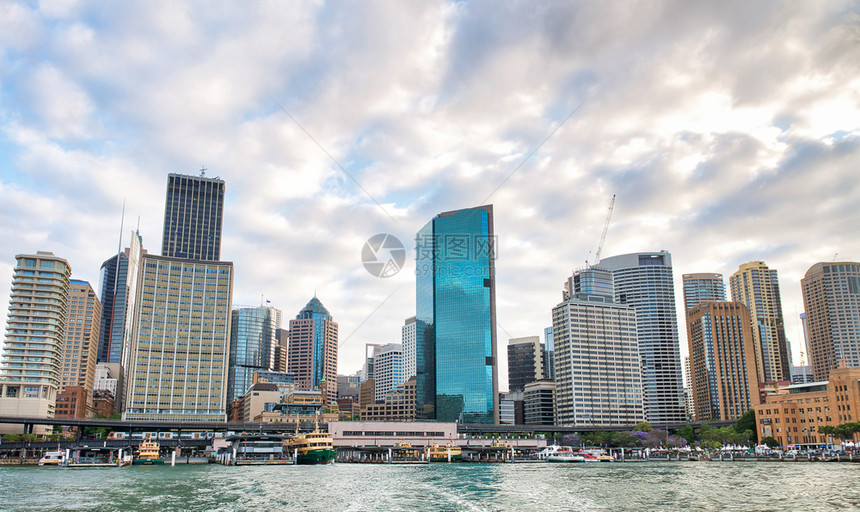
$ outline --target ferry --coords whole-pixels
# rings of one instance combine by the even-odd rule
[[[160,455],[160,444],[157,442],[152,440],[148,440],[141,443],[139,447],[139,455],[133,460],[133,465],[160,465],[164,462]]]
[[[38,465],[41,466],[62,466],[65,461],[65,450],[58,450],[46,452],[44,456],[39,460]]]
[[[430,462],[462,462],[462,449],[458,446],[454,446],[450,444],[444,447],[437,444],[428,448],[428,453],[427,457]]]
[[[572,447],[566,446],[550,446],[538,453],[538,457],[549,462],[571,462],[575,463],[588,462],[599,462],[599,458],[582,450],[574,451]]]
[[[235,451],[235,460],[230,462],[234,465],[279,465],[292,464],[293,462],[285,452],[284,446],[285,442],[285,436],[278,434],[255,434],[251,433],[228,437],[227,441],[232,443],[232,447]]]
[[[333,447],[332,436],[329,432],[321,432],[316,424],[313,432],[298,434],[298,420],[296,423],[296,434],[288,440],[284,441],[284,444],[290,454],[294,455],[296,464],[327,464],[333,462],[337,454],[337,450]]]

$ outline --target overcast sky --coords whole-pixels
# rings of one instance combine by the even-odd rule
[[[721,272],[727,279],[741,263],[760,259],[779,272],[787,332],[797,363],[802,337],[797,316],[803,309],[799,280],[814,262],[860,259],[860,20],[856,1],[689,2],[181,2],[0,1],[0,291],[9,290],[15,254],[47,250],[69,260],[75,277],[97,285],[99,266],[116,251],[125,200],[124,247],[138,221],[145,249],[159,254],[168,172],[198,174],[201,167],[227,181],[222,259],[235,262],[234,304],[259,304],[262,294],[291,319],[316,293],[340,325],[339,374],[359,370],[365,343],[399,342],[402,323],[415,312],[413,237],[438,212],[493,203],[498,240],[497,293],[502,390],[507,388],[505,346],[509,337],[543,335],[566,278],[596,252],[612,193],[618,197],[602,256],[666,249],[673,255],[682,353],[687,353],[680,288],[682,273]],[[392,233],[408,247],[406,267],[386,280],[369,275],[360,261],[363,242],[376,233]]]

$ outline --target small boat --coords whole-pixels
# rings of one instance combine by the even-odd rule
[[[288,440],[284,441],[284,445],[289,453],[294,455],[296,464],[327,464],[333,462],[337,454],[337,450],[333,446],[332,435],[327,432],[320,432],[317,423],[313,432],[298,434],[298,421],[297,419],[296,426],[296,434]]]
[[[44,456],[39,460],[38,465],[41,466],[62,466],[65,461],[65,450],[58,450],[46,452]]]
[[[70,457],[65,461],[64,466],[71,468],[104,467],[118,467],[130,465],[132,461],[131,452],[132,448],[128,446],[124,448],[102,447],[90,447],[85,445],[71,450]]]
[[[147,440],[140,443],[138,456],[133,460],[133,465],[160,465],[164,462],[160,455],[160,444],[153,440]]]
[[[429,462],[462,462],[462,449],[458,446],[450,444],[443,446],[437,444],[428,448],[428,453],[427,458]]]
[[[560,447],[548,447],[553,449],[546,452],[545,456],[546,462],[569,462],[573,463],[590,462],[599,462],[599,458],[591,454],[581,450],[574,451],[571,447],[562,446]]]

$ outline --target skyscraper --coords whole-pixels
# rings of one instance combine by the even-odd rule
[[[131,232],[130,246],[120,253],[102,263],[100,274],[100,292],[102,311],[99,329],[98,350],[98,361],[125,364],[129,362],[123,359],[123,353],[129,348],[139,273],[140,257],[147,252],[142,247],[142,239],[137,232]]]
[[[753,334],[748,308],[740,302],[701,302],[686,311],[686,318],[690,358],[691,386],[696,421],[734,421],[752,407],[759,404],[759,388],[755,363]]]
[[[555,380],[555,358],[553,334],[553,328],[551,326],[544,329],[544,337],[545,341],[543,346],[544,356],[544,379]]]
[[[390,343],[385,345],[379,346],[374,350],[373,359],[374,400],[378,403],[385,401],[385,396],[399,385],[406,381],[403,375],[402,362],[402,344]]]
[[[568,283],[568,298],[552,310],[556,376],[555,383],[556,421],[559,426],[613,426],[634,424],[645,419],[635,311],[632,306],[614,303],[613,274],[605,269],[591,267],[577,272]]]
[[[97,344],[101,314],[101,304],[90,284],[86,281],[70,280],[70,299],[66,314],[65,333],[65,338],[61,363],[60,382],[60,393],[64,392],[68,386],[78,386],[83,388],[87,409],[92,409],[92,393],[94,388],[97,353]]]
[[[334,322],[331,315],[315,295],[290,323],[290,329],[288,371],[295,372],[299,390],[323,390],[323,381],[330,397],[337,397],[337,362],[338,340],[338,324]]]
[[[815,380],[822,381],[827,380],[830,370],[836,369],[840,360],[845,360],[847,367],[860,367],[860,262],[847,262],[817,263],[808,270],[801,282],[806,317],[804,326],[808,336],[808,350]]]
[[[224,181],[218,178],[208,178],[203,175],[191,176],[171,173],[168,177],[162,247],[162,255],[166,256],[196,260],[215,261],[220,260],[220,251],[225,185]]]
[[[416,317],[413,316],[406,319],[401,331],[402,337],[401,342],[403,351],[402,358],[404,380],[416,375],[416,344],[417,324]]]
[[[722,274],[716,273],[697,273],[682,275],[685,310],[705,301],[726,301],[726,288],[724,283]]]
[[[54,416],[57,392],[60,385],[60,372],[68,306],[71,270],[67,261],[48,252],[39,251],[34,255],[16,255],[16,264],[13,275],[2,363],[0,367],[0,416],[21,416],[49,418]],[[20,432],[20,426],[16,426],[14,431]]]
[[[613,275],[616,303],[631,305],[635,310],[646,420],[654,424],[680,423],[685,421],[682,373],[676,313],[671,256],[667,251],[626,254],[602,259],[598,266],[609,269]]]
[[[499,423],[499,404],[496,337],[495,288],[495,241],[492,205],[440,213],[424,226],[416,235],[416,400],[419,417],[444,421],[456,421],[464,423]]]
[[[134,326],[125,378],[125,421],[226,421],[227,397],[227,370],[229,354],[233,267],[231,262],[205,262],[151,255],[144,255],[141,261],[141,270]]]
[[[276,320],[273,308],[262,307],[245,307],[234,309],[232,313],[227,387],[227,401],[242,397],[253,383],[254,373],[267,371],[271,370],[272,353],[276,344],[275,338]]]
[[[513,391],[518,390],[522,392],[527,384],[544,378],[544,356],[539,337],[533,336],[529,337],[515,338],[509,340],[507,349],[509,390]]]
[[[741,264],[738,270],[730,278],[732,300],[746,305],[749,310],[753,331],[758,379],[760,383],[791,380],[790,369],[782,312],[777,271],[769,269],[762,260]]]

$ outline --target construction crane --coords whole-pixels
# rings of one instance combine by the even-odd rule
[[[616,195],[613,193],[608,209],[608,211],[600,240],[598,248],[595,254],[595,259],[596,263],[599,263],[600,257],[607,233],[611,218],[614,207]]]

